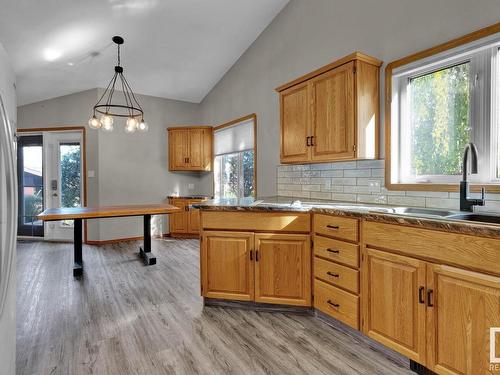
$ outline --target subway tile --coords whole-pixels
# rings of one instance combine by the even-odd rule
[[[311,170],[328,170],[332,169],[332,163],[322,163],[320,164],[311,164],[310,167]]]
[[[388,196],[388,204],[402,206],[404,206],[425,207],[426,202],[425,197],[414,197],[398,196],[390,195],[392,196]]]
[[[359,194],[356,201],[359,203],[370,203],[383,204],[387,204],[387,196],[378,194],[379,195],[367,195]]]
[[[288,165],[279,165],[278,168],[279,171],[290,171],[292,170],[292,166]]]
[[[291,178],[282,177],[278,177],[278,184],[285,184],[292,183],[293,181],[293,179]]]
[[[427,197],[426,200],[426,207],[433,208],[443,208],[457,210],[459,209],[459,200],[457,199],[441,198],[431,198]]]
[[[303,190],[302,189],[302,185],[298,184],[297,185],[289,184],[285,184],[281,186],[282,188],[282,190],[299,191]]]
[[[310,192],[308,191],[293,191],[293,197],[304,198],[310,198]]]
[[[344,173],[344,177],[370,177],[371,175],[371,170],[369,169],[356,169],[352,170],[345,170]]]
[[[283,190],[278,190],[278,196],[290,197],[294,196],[293,195],[291,191]]]
[[[336,170],[341,169],[356,169],[356,161],[350,161],[346,162],[336,162],[332,163],[332,169]]]
[[[317,191],[317,192],[321,190],[321,186],[319,185],[302,185],[302,190],[305,191]]]
[[[310,170],[310,166],[308,165],[293,165],[292,167],[292,171],[301,171]]]
[[[319,178],[310,178],[310,184],[317,184],[327,186],[331,186],[331,180],[330,178],[326,178],[320,177],[322,178],[317,177]]]
[[[354,194],[336,193],[332,193],[332,199],[337,201],[356,202],[356,195]]]
[[[488,202],[487,200],[485,206],[476,206],[475,211],[478,212],[487,212],[500,213],[500,201],[494,200],[496,201],[490,200]]]
[[[370,194],[369,186],[349,186],[348,188],[349,192],[359,194]]]
[[[383,187],[381,189],[381,193],[386,195],[395,196],[405,196],[405,191],[393,190],[388,190],[387,188]]]
[[[385,175],[385,170],[383,169],[371,169],[371,176],[374,177],[384,177]]]
[[[321,177],[343,177],[344,171],[342,170],[328,170],[324,171],[321,171]]]
[[[320,177],[321,175],[321,171],[314,171],[308,170],[310,171],[302,171],[302,176],[305,177]]]
[[[341,185],[334,185],[326,186],[326,185],[321,187],[321,191],[328,192],[338,192],[336,193],[342,192],[344,191],[344,187]],[[346,187],[349,188],[350,186]]]
[[[383,159],[381,160],[367,160],[357,161],[357,168],[360,169],[384,168],[384,161]]]
[[[358,185],[365,186],[369,186],[370,184],[370,182],[378,182],[381,187],[383,187],[383,181],[382,179],[366,178],[357,178],[356,184]]]
[[[439,198],[449,198],[449,193],[447,192],[442,192],[422,191],[406,191],[406,196],[420,197]]]
[[[335,185],[356,185],[356,178],[332,178],[332,184]]]
[[[300,177],[302,176],[302,172],[300,171],[291,171],[293,172],[288,171],[286,173],[285,171],[283,177],[292,177],[290,178]]]
[[[328,192],[311,192],[310,196],[311,198],[322,199],[327,199],[331,200],[332,198],[332,193]]]
[[[280,177],[285,177],[286,172],[284,171],[278,171],[277,176]]]

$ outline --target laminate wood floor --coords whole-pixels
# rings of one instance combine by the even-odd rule
[[[199,240],[180,240],[167,239],[153,241],[158,264],[148,267],[143,266],[137,255],[139,242],[128,242],[100,247],[84,246],[85,275],[81,281],[72,277],[72,243],[20,242],[18,246],[17,269],[17,374],[24,374],[311,374],[414,374],[408,370],[348,333],[331,327],[314,317],[280,313],[258,312],[203,306],[199,291]]]

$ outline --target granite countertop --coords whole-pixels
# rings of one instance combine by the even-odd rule
[[[347,202],[320,200],[310,200],[276,196],[274,197],[266,197],[234,199],[212,199],[204,202],[191,205],[192,207],[205,211],[238,211],[261,212],[306,212],[330,214],[382,222],[390,224],[399,224],[451,232],[477,235],[496,238],[500,239],[500,225],[465,221],[420,213],[400,213],[397,206],[370,204],[359,204]],[[457,213],[460,211],[442,210],[450,213]]]
[[[169,195],[168,194],[167,199],[175,198],[182,199],[212,199],[212,196],[208,195],[198,194],[184,195],[180,194],[182,195]]]

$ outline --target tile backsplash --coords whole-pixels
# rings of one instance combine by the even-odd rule
[[[384,160],[364,160],[362,161],[352,161],[329,163],[298,165],[281,165],[277,167],[277,192],[279,196],[314,199],[323,199],[350,202],[383,204],[435,208],[459,209],[459,193],[423,191],[389,191],[384,186]],[[476,210],[500,212],[500,194],[487,194],[485,207],[476,207]]]

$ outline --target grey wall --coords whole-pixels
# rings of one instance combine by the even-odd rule
[[[476,30],[499,21],[500,3],[496,0],[325,0],[291,0],[290,2],[202,102],[202,117],[205,123],[221,123],[253,112],[257,113],[258,129],[258,195],[276,195],[276,167],[279,163],[279,120],[278,95],[274,92],[274,88],[352,52],[358,50],[388,62]],[[203,183],[210,184],[208,177]],[[383,85],[383,73],[380,79]]]
[[[0,317],[0,373],[7,375],[15,375],[16,327],[16,298],[15,293],[16,289],[15,256],[13,262],[13,271],[7,285],[9,285],[3,313]],[[16,119],[16,99],[14,83],[15,83],[15,77],[8,60],[8,56],[0,43],[0,94],[3,98],[5,107],[10,120],[15,123]],[[0,163],[0,173],[6,173],[2,169],[2,163]],[[1,202],[6,198],[2,197]]]
[[[185,193],[207,193],[200,185],[199,175],[194,173],[169,173],[168,168],[166,127],[173,125],[187,125],[200,123],[199,105],[153,97],[139,95],[138,99],[143,107],[149,124],[149,131],[145,133],[126,134],[123,129],[124,124],[117,121],[113,132],[108,133],[87,128],[87,169],[95,171],[95,177],[88,179],[88,206],[103,205],[164,202],[166,196],[172,192]],[[18,107],[18,128],[35,128],[69,126],[86,126],[92,108],[103,89],[94,89],[78,93]],[[142,235],[142,226],[137,218],[124,218],[119,220],[110,219],[89,221],[89,240],[105,240]],[[167,219],[156,218],[155,225],[157,235],[167,230]],[[188,191],[189,182],[194,184],[194,190]]]

